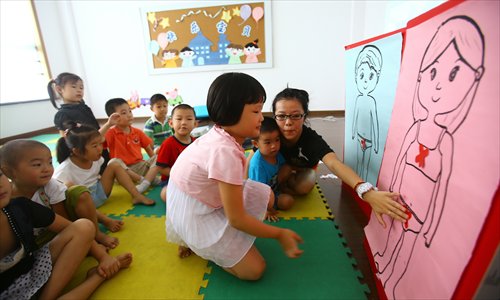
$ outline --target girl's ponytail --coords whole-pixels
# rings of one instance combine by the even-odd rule
[[[54,86],[56,83],[54,79],[53,79],[51,80],[50,80],[47,86],[47,89],[50,101],[54,107],[58,110],[61,109],[57,106],[56,101],[56,96],[54,88]]]
[[[100,136],[100,133],[93,127],[72,121],[68,121],[63,124],[64,128],[68,128],[64,131],[64,136],[59,139],[57,143],[56,152],[57,160],[60,164],[69,157],[72,153],[73,149],[77,150],[82,155],[84,155],[86,151],[86,145],[94,138]]]
[[[62,137],[58,139],[56,149],[56,154],[57,160],[60,164],[61,163],[69,157],[71,153],[71,151],[66,143],[65,137]]]

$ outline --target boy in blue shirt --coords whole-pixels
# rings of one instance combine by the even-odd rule
[[[258,148],[249,163],[248,178],[269,185],[275,194],[275,198],[274,209],[287,210],[293,205],[294,200],[292,196],[288,194],[284,194],[280,192],[280,186],[281,182],[278,174],[281,167],[285,164],[285,160],[280,151],[280,130],[275,120],[270,117],[265,117],[261,124],[260,133],[259,137],[252,140],[254,147]]]

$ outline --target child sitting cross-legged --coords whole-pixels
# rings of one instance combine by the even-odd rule
[[[99,132],[90,126],[74,123],[67,126],[65,136],[59,139],[57,145],[57,159],[60,164],[55,170],[54,177],[69,186],[76,185],[80,185],[82,189],[90,194],[96,207],[101,206],[108,198],[112,191],[115,179],[132,195],[132,201],[134,204],[141,203],[148,203],[154,201],[139,193],[132,180],[120,163],[116,161],[112,161],[106,166],[102,175],[99,175],[99,171],[104,161],[102,154],[102,143],[104,139]],[[114,232],[119,230],[123,224],[121,221],[114,220],[97,211],[98,220]]]
[[[264,183],[270,186],[275,196],[274,209],[287,210],[294,204],[294,199],[290,194],[281,193],[280,189],[280,185],[284,180],[286,178],[280,178],[279,173],[280,168],[285,164],[285,160],[283,156],[280,152],[280,133],[279,128],[275,120],[270,117],[265,117],[261,124],[260,133],[258,137],[252,140],[254,146],[258,148],[252,157],[249,163],[248,174],[248,178],[260,182]],[[271,215],[270,220],[276,220],[276,216]]]
[[[13,185],[13,196],[18,197],[25,197],[54,210],[58,214],[70,220],[75,220],[79,218],[85,218],[90,220],[97,226],[98,215],[90,194],[80,186],[74,186],[68,189],[66,185],[53,177],[54,169],[50,149],[44,144],[38,141],[23,139],[8,141],[1,149],[1,165],[3,170],[12,181]],[[96,228],[96,241],[108,248],[114,248],[118,246],[119,242],[118,238],[108,236]],[[121,221],[108,219],[103,223],[111,229],[119,230],[122,224]],[[53,234],[46,232],[37,233],[39,244],[43,244],[52,238]],[[99,167],[96,172],[99,173]]]
[[[162,182],[167,183],[171,168],[182,151],[194,141],[194,137],[190,135],[192,131],[196,126],[197,123],[194,108],[187,104],[180,104],[174,107],[170,121],[169,120],[170,125],[174,130],[174,135],[165,140],[161,145],[158,155],[156,163],[160,173],[162,174]],[[162,200],[166,202],[166,185],[162,190],[160,195]]]
[[[114,276],[118,271],[129,266],[133,260],[130,253],[121,254],[115,257],[110,256],[99,246],[94,242],[95,228],[91,221],[82,218],[71,223],[48,208],[23,197],[11,199],[11,184],[1,169],[0,171],[0,299],[67,299],[88,299],[95,290],[106,280]],[[80,284],[62,295],[63,290],[74,275],[77,269],[89,251],[96,257],[105,257],[98,267],[90,269],[85,280]],[[53,240],[38,249],[35,241],[34,230],[41,227],[45,227],[58,233]]]
[[[120,117],[115,126],[109,129],[106,133],[105,137],[110,153],[112,160],[118,161],[126,170],[130,169],[135,173],[139,175],[139,178],[132,176],[132,180],[139,181],[137,188],[141,194],[148,189],[151,184],[159,184],[159,177],[156,181],[156,176],[158,172],[156,165],[156,156],[153,150],[153,141],[142,131],[132,126],[133,118],[132,110],[125,99],[119,98],[114,98],[107,101],[105,105],[106,112],[109,116],[115,113],[119,113]],[[149,160],[145,161],[142,154],[143,148],[149,156]],[[138,203],[146,205],[154,205],[155,201],[147,201]]]

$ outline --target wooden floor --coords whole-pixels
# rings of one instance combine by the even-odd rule
[[[340,230],[343,234],[348,246],[351,250],[354,258],[357,262],[358,268],[364,277],[362,281],[367,284],[371,292],[367,299],[379,299],[376,289],[375,282],[363,244],[365,235],[363,230],[364,226],[368,223],[368,219],[361,210],[349,191],[342,187],[342,182],[338,179],[319,179],[321,175],[332,173],[321,163],[318,169],[318,182],[323,192],[334,215],[334,219]],[[317,131],[333,149],[341,160],[343,159],[344,129],[345,118],[341,117],[325,117],[323,118],[313,118],[309,119],[310,127]],[[331,276],[335,276],[333,269]]]

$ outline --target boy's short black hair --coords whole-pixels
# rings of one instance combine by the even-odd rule
[[[261,124],[260,133],[268,133],[272,132],[277,131],[279,132],[280,130],[277,123],[274,118],[269,117],[265,116]]]
[[[27,150],[40,147],[45,149],[50,150],[45,144],[38,141],[26,139],[18,139],[16,140],[12,140],[4,144],[0,149],[0,166],[5,172],[7,168],[8,169],[13,169],[17,168],[19,162],[23,160]]]
[[[150,99],[150,105],[153,106],[158,102],[161,101],[166,101],[168,104],[168,101],[166,97],[162,94],[154,94]]]
[[[233,72],[235,73],[226,73],[221,75],[214,80],[209,89],[207,97],[207,109],[211,120],[216,124],[222,126],[230,126],[238,123],[242,115],[243,109],[246,104],[264,103],[266,99],[266,94],[262,85],[254,78],[247,74]]]
[[[177,104],[173,109],[171,113],[171,117],[174,117],[175,112],[179,109],[180,110],[190,110],[192,111],[195,118],[196,120],[196,113],[193,107],[187,104]]]
[[[105,103],[105,110],[108,117],[112,114],[116,112],[116,107],[117,107],[124,104],[128,104],[126,100],[122,98],[112,98]]]

